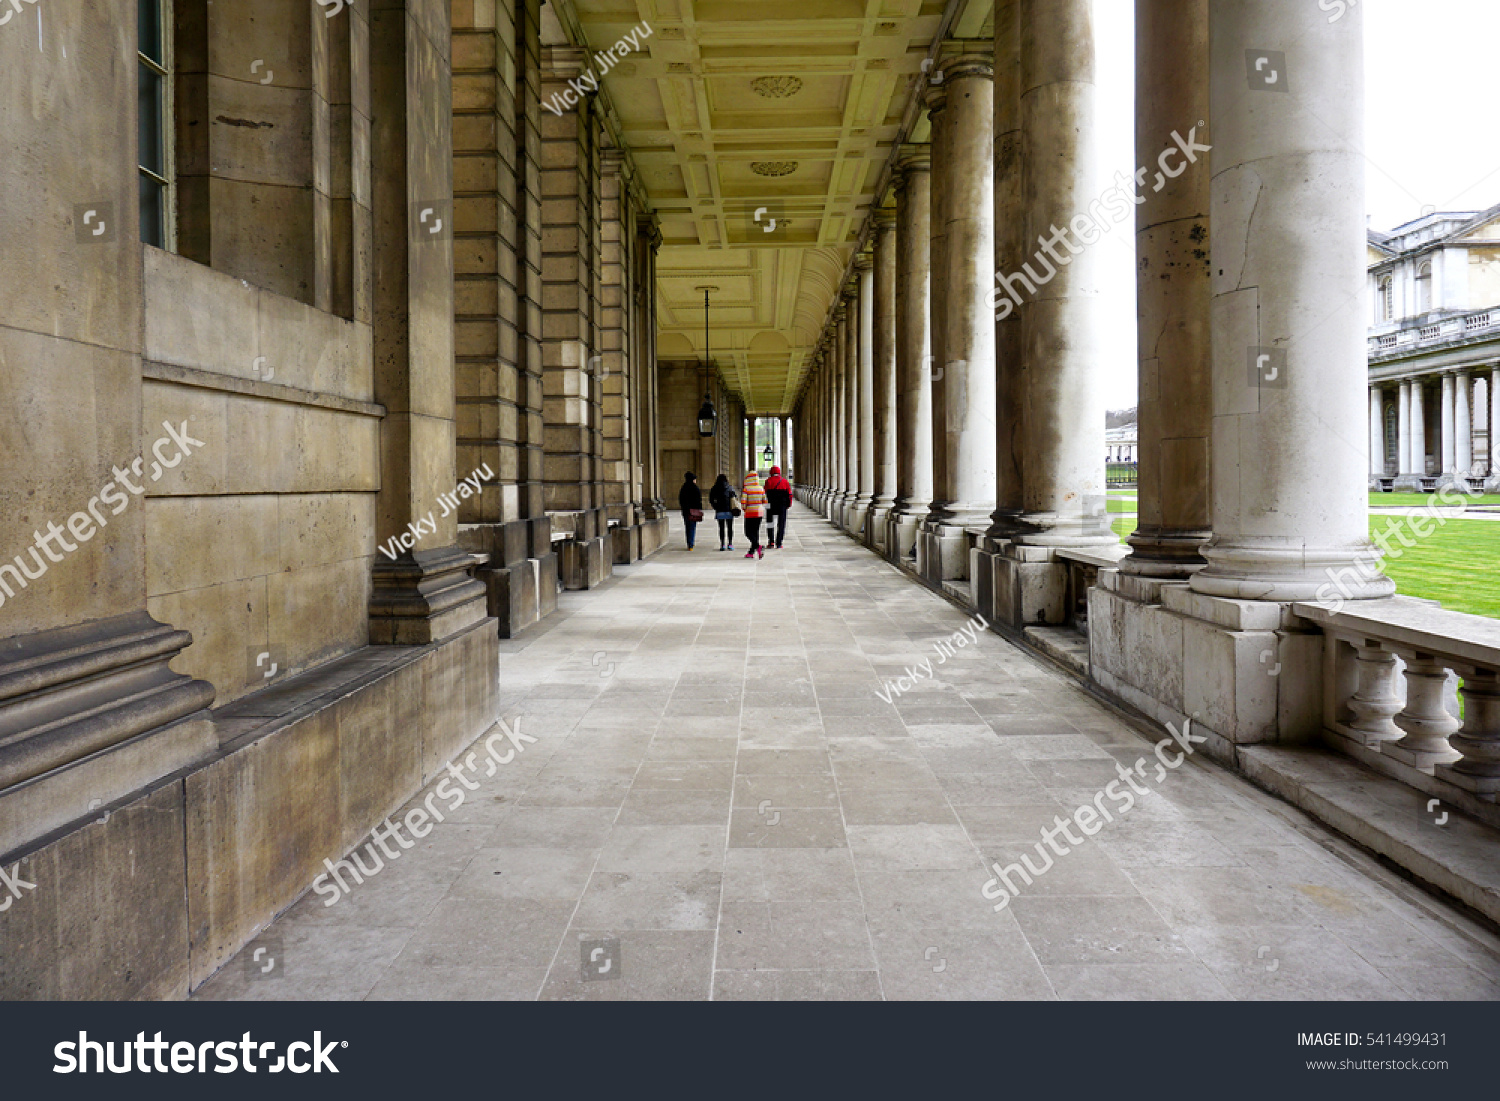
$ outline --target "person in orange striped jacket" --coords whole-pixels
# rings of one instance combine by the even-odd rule
[[[760,532],[767,501],[758,473],[753,469],[746,474],[742,487],[741,504],[744,515],[744,528],[750,547],[744,558],[764,558],[764,550],[760,543]]]

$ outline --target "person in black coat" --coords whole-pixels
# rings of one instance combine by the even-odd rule
[[[679,493],[679,506],[682,511],[686,532],[687,549],[690,551],[694,549],[697,520],[694,516],[701,517],[703,505],[702,492],[696,481],[696,475],[692,472],[688,472]]]
[[[734,503],[737,493],[729,483],[726,475],[721,473],[709,493],[709,504],[715,511],[715,516],[718,523],[721,542],[720,551],[733,550],[734,516]]]

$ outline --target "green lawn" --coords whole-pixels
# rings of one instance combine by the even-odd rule
[[[1500,569],[1500,521],[1450,520],[1422,539],[1408,529],[1407,536],[1415,545],[1407,548],[1399,537],[1392,537],[1387,544],[1401,556],[1387,555],[1384,564],[1386,573],[1396,581],[1400,594],[1437,600],[1447,609],[1500,618],[1500,592],[1491,584]],[[1370,521],[1371,533],[1375,537],[1405,519],[1393,516],[1373,516]]]
[[[1387,493],[1373,492],[1369,494],[1370,506],[1396,507],[1425,505],[1431,498],[1437,507],[1449,507],[1443,499],[1430,494],[1406,493]],[[1467,496],[1466,504],[1500,505],[1500,495]]]
[[[1138,499],[1133,497],[1127,499],[1110,497],[1106,502],[1108,512],[1113,514],[1128,513],[1133,513],[1137,511]]]
[[[1407,548],[1398,536],[1392,536],[1386,544],[1400,551],[1400,558],[1389,554],[1385,560],[1385,572],[1395,580],[1400,594],[1439,601],[1445,609],[1500,618],[1500,588],[1491,581],[1500,574],[1500,521],[1472,520],[1449,520],[1423,538],[1406,529],[1414,545]],[[1398,516],[1372,516],[1369,521],[1372,538],[1407,520]],[[1114,520],[1113,528],[1123,541],[1137,527],[1135,518]]]

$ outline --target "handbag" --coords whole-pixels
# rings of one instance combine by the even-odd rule
[[[704,513],[702,509],[688,509],[687,514],[688,521],[696,523],[702,521],[704,517]]]
[[[742,514],[742,509],[736,507],[731,510],[733,518],[739,518]]]

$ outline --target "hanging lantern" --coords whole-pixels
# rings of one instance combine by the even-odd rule
[[[701,438],[709,438],[716,435],[716,426],[717,414],[710,395],[705,395],[705,399],[698,416],[699,433]]]

